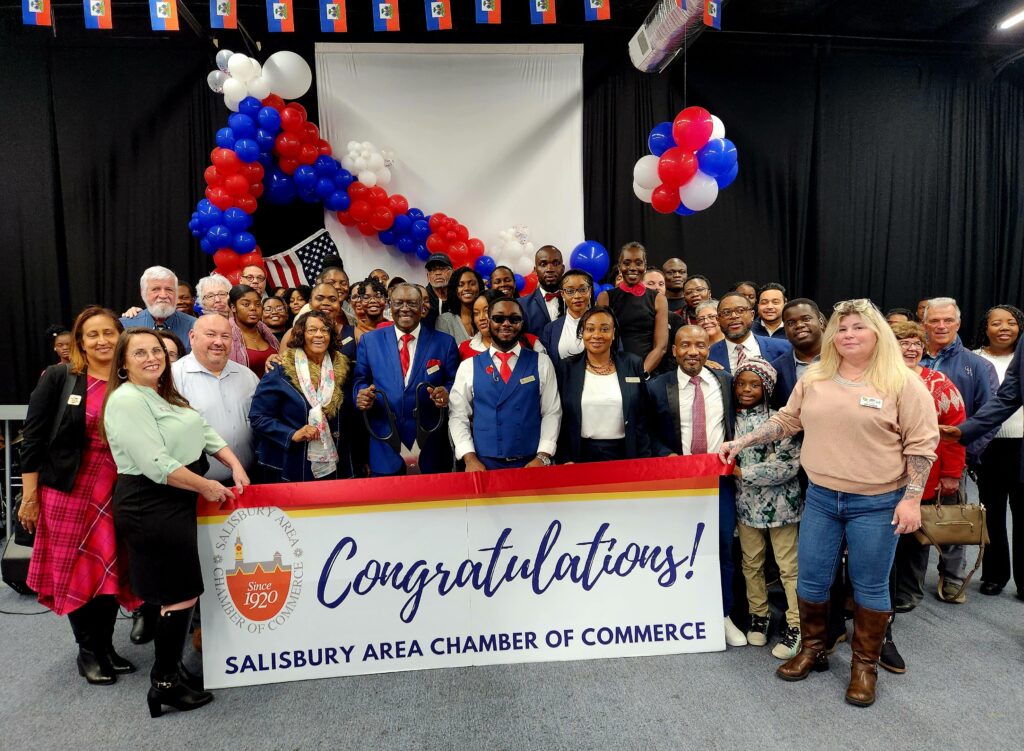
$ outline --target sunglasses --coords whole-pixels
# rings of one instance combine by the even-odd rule
[[[515,325],[521,324],[524,320],[521,315],[507,315],[498,314],[490,316],[490,320],[499,325],[505,324],[506,322]]]

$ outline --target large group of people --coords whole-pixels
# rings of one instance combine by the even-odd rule
[[[914,540],[922,503],[958,503],[975,471],[991,535],[979,592],[997,596],[1013,578],[1023,599],[1024,534],[1021,387],[1021,310],[1003,303],[987,311],[973,352],[961,341],[959,307],[951,297],[934,297],[884,314],[868,299],[840,301],[827,316],[811,298],[789,299],[782,284],[741,281],[714,297],[711,282],[675,257],[652,269],[644,246],[631,241],[618,253],[616,286],[597,295],[597,281],[584,271],[567,269],[560,249],[546,244],[535,253],[536,290],[519,298],[513,271],[500,265],[487,278],[437,252],[427,259],[424,286],[380,271],[353,283],[336,256],[308,286],[273,290],[261,265],[243,268],[239,285],[212,274],[193,287],[159,265],[145,270],[139,282],[143,306],[117,314],[96,305],[83,310],[68,333],[58,326],[48,331],[57,362],[46,369],[31,397],[23,442],[24,499],[18,518],[37,537],[28,582],[45,606],[69,618],[78,650],[77,669],[90,684],[109,684],[136,667],[115,652],[111,638],[118,605],[135,610],[132,640],[156,645],[148,704],[154,717],[166,706],[189,711],[213,699],[180,660],[202,583],[196,547],[194,496],[227,504],[249,484],[501,469],[713,453],[735,467],[720,483],[718,516],[723,625],[728,646],[767,646],[772,633],[767,585],[777,572],[788,605],[773,650],[780,678],[794,682],[829,667],[829,654],[846,638],[843,582],[852,584],[852,669],[846,701],[863,707],[875,702],[877,669],[907,670],[893,639],[894,613],[911,611],[923,598],[929,551]],[[964,549],[946,548],[939,558],[938,600],[955,605],[966,601]],[[1008,541],[1006,508],[1021,522]],[[746,602],[733,603],[733,588],[746,592]]]

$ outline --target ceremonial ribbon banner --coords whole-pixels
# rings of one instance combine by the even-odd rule
[[[198,532],[205,586],[202,600],[205,686],[215,688],[381,672],[489,664],[652,655],[724,650],[718,549],[718,476],[728,471],[713,455],[487,472],[257,486],[249,487],[230,514],[200,500]]]

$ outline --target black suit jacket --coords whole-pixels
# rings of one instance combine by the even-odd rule
[[[678,368],[653,379],[648,383],[651,411],[648,423],[650,429],[653,456],[665,457],[672,453],[683,455],[680,421],[680,409],[678,389]],[[718,381],[722,391],[724,418],[724,432],[726,441],[730,441],[734,438],[735,418],[731,375],[721,370],[708,369]]]
[[[616,370],[623,403],[623,414],[625,426],[625,451],[622,459],[645,458],[652,455],[647,426],[648,399],[642,359],[627,352],[617,352],[615,356]],[[581,403],[586,371],[585,353],[560,361],[560,393],[562,408],[562,417],[557,457],[560,462],[580,462],[582,457],[581,446],[582,412]]]
[[[87,375],[78,375],[72,395],[79,397],[75,405],[67,404],[52,441],[50,439],[60,407],[61,398],[70,371],[68,365],[58,364],[47,368],[31,394],[23,430],[24,438],[21,449],[21,472],[38,472],[40,484],[64,492],[69,492],[73,489],[86,441],[85,399],[87,386]]]
[[[1017,344],[1013,358],[1008,366],[1004,379],[998,390],[974,415],[958,426],[961,432],[961,443],[967,445],[993,431],[998,429],[1014,412],[1024,404],[1024,361],[1024,337]],[[1024,463],[1021,463],[1021,481],[1024,482]],[[1022,457],[1024,457],[1024,444],[1022,444]]]

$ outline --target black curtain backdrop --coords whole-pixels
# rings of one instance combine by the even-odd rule
[[[841,44],[820,39],[706,34],[663,75],[642,75],[630,65],[619,30],[613,44],[588,39],[584,63],[584,175],[586,237],[603,242],[613,254],[629,239],[644,242],[656,264],[678,254],[719,293],[735,280],[782,281],[793,295],[810,296],[826,306],[846,297],[869,296],[883,307],[912,306],[921,295],[950,294],[963,301],[966,340],[980,312],[997,301],[1021,301],[1024,199],[1018,185],[1024,162],[1024,85],[1012,70],[996,78],[982,52],[968,46]],[[48,323],[71,323],[76,311],[95,301],[120,310],[138,302],[138,277],[144,268],[159,262],[193,283],[211,268],[185,226],[203,187],[202,172],[226,113],[204,84],[215,50],[189,36],[92,41],[88,34],[62,39],[15,33],[0,44],[4,96],[0,98],[2,222],[0,292],[9,305],[9,327],[0,339],[0,360],[9,365],[0,385],[0,403],[24,403],[42,367],[53,359],[43,335]],[[692,217],[659,216],[632,195],[632,165],[646,150],[646,134],[656,122],[670,118],[686,104],[702,104],[721,117],[740,152],[740,176],[711,209]],[[280,251],[322,226],[322,212],[301,202],[286,210],[261,204],[254,230],[266,255]],[[305,42],[292,47],[313,63],[313,46]],[[316,120],[315,91],[302,100]],[[415,199],[429,211],[429,197]]]

